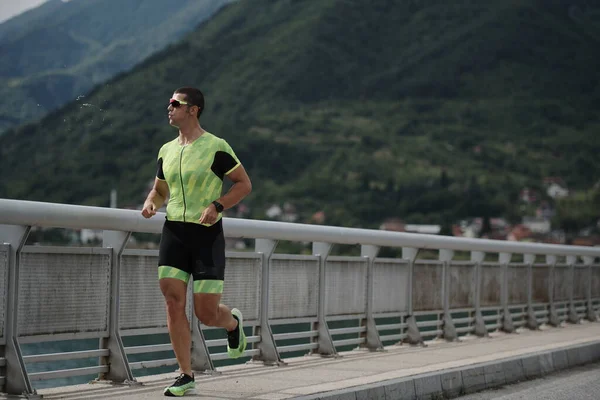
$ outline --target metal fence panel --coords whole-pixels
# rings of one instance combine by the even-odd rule
[[[262,279],[262,256],[255,253],[232,253],[228,254],[222,302],[232,308],[238,308],[244,314],[244,320],[250,322],[259,320],[260,316],[261,283]]]
[[[413,300],[413,309],[416,311],[426,311],[441,310],[443,307],[442,290],[443,280],[443,267],[441,262],[433,261],[417,261],[414,263],[413,274],[412,292]]]
[[[269,318],[274,319],[308,317],[316,317],[318,310],[319,276],[319,264],[320,258],[315,256],[296,256],[276,254],[271,257],[270,273],[269,306]]]
[[[510,264],[508,267],[508,304],[526,304],[528,300],[528,273],[526,265],[520,264]]]
[[[481,296],[480,303],[482,307],[496,306],[500,306],[501,304],[502,285],[503,279],[502,272],[502,268],[499,264],[483,263],[481,267],[481,291],[480,289]]]
[[[546,265],[534,265],[532,269],[532,301],[535,303],[547,303],[550,301],[549,290],[550,267]]]
[[[8,267],[10,251],[10,245],[0,244],[0,344],[6,343],[5,342],[4,334],[5,330],[6,316],[6,312],[8,292]]]
[[[407,298],[409,279],[409,262],[405,260],[383,260],[379,259],[374,262],[374,269],[373,274],[374,286],[373,313],[402,312],[407,311]]]
[[[592,297],[595,298],[600,298],[600,265],[593,265],[592,268]]]
[[[578,266],[574,268],[574,289],[573,296],[574,300],[579,300],[586,299],[587,295],[589,275],[589,271],[587,266]]]
[[[121,257],[121,267],[119,283],[120,302],[119,309],[119,319],[120,329],[166,328],[167,321],[165,304],[158,282],[158,252],[154,250],[125,250]]]
[[[556,265],[554,272],[554,301],[565,301],[569,300],[571,284],[572,280],[569,266],[563,265]]]
[[[108,313],[110,301],[110,290],[111,249],[52,247],[34,247],[26,246],[21,254],[20,263],[18,319],[19,336],[30,336],[48,334],[95,332],[104,332],[108,330]]]
[[[449,294],[450,308],[463,308],[474,307],[475,305],[476,272],[474,264],[462,263],[452,263],[449,267]]]
[[[364,258],[336,257],[330,257],[327,261],[326,274],[327,272],[327,307],[326,314],[330,316],[336,315],[357,314],[366,313],[367,289],[367,277],[368,261]]]

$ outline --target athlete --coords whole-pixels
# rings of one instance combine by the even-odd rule
[[[170,338],[181,372],[175,383],[164,389],[165,396],[184,396],[187,391],[195,388],[194,374],[191,368],[191,339],[190,326],[186,314],[186,297],[188,281],[193,278],[194,315],[205,325],[225,328],[228,333],[228,357],[237,358],[243,355],[246,347],[242,313],[237,309],[231,309],[220,303],[223,290],[225,266],[225,244],[222,223],[222,212],[238,203],[251,192],[251,182],[244,168],[229,144],[224,140],[204,130],[200,125],[200,116],[204,108],[204,97],[201,90],[185,87],[176,90],[168,106],[169,124],[179,129],[179,136],[165,144],[159,149],[155,182],[143,206],[142,215],[146,218],[151,218],[168,198],[165,221],[163,226],[159,250],[158,271],[159,285],[166,301],[167,321]],[[224,176],[234,182],[227,194],[221,195]]]

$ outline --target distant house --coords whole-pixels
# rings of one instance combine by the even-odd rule
[[[441,230],[441,225],[415,224],[405,224],[401,219],[395,218],[389,218],[382,223],[379,228],[381,230],[393,231],[398,232],[406,232],[428,234],[439,234]]]
[[[441,225],[434,225],[412,224],[406,224],[405,227],[406,232],[410,232],[428,234],[439,234],[441,230]]]
[[[396,218],[390,218],[386,220],[380,225],[379,229],[382,230],[392,231],[399,232],[405,232],[405,226],[404,222],[400,219]]]
[[[298,218],[296,207],[292,203],[287,202],[281,207],[276,204],[273,205],[266,210],[266,215],[269,219],[273,219],[278,220],[289,222],[296,222]]]
[[[551,183],[547,188],[547,192],[548,196],[554,199],[557,199],[567,197],[569,193],[568,189],[567,189],[556,183]]]
[[[271,219],[279,219],[281,216],[283,212],[282,208],[278,205],[273,205],[267,209],[266,212],[266,216]]]
[[[318,211],[312,215],[310,219],[310,223],[321,224],[322,224],[325,222],[325,218],[326,216],[324,211]]]
[[[532,190],[527,187],[526,187],[521,190],[519,198],[522,201],[529,204],[534,202],[536,201],[538,197],[536,192]]]
[[[543,218],[527,217],[523,217],[523,225],[527,227],[531,232],[535,233],[544,234],[548,234],[551,230],[551,224],[549,219]]]
[[[528,239],[531,239],[532,235],[532,231],[526,226],[522,224],[521,224],[514,226],[508,234],[506,239],[510,241],[524,241]]]
[[[250,211],[249,207],[242,203],[240,203],[237,207],[235,214],[236,217],[241,218],[247,217],[250,213]]]
[[[452,230],[453,236],[475,238],[484,237],[490,239],[504,240],[509,232],[510,227],[507,221],[503,218],[489,218],[489,231],[483,233],[484,225],[484,218],[479,217],[468,220],[461,220],[458,225],[453,225]]]
[[[283,206],[283,213],[281,217],[282,220],[288,222],[296,222],[298,218],[297,210],[295,206],[289,202],[285,202]]]

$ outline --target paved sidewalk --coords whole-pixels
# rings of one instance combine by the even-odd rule
[[[505,384],[592,361],[600,357],[600,323],[584,323],[576,325],[566,325],[561,328],[545,328],[537,331],[521,330],[515,334],[493,333],[487,338],[464,338],[459,342],[450,343],[443,341],[428,342],[427,347],[393,346],[382,352],[370,352],[359,350],[344,353],[338,358],[324,358],[313,356],[287,359],[288,366],[264,366],[259,363],[217,368],[223,374],[196,376],[196,393],[186,396],[207,399],[238,399],[275,400],[293,398],[315,399],[319,398],[344,399],[381,398],[410,398],[414,396],[439,396],[443,392],[448,395],[454,392],[471,392]],[[125,400],[148,399],[164,399],[162,389],[173,381],[177,373],[141,377],[139,386],[115,386],[107,384],[91,384],[39,390],[44,399],[121,399]]]

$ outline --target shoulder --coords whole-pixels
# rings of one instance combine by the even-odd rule
[[[174,139],[170,141],[165,143],[160,147],[159,151],[159,155],[163,155],[173,149],[175,144],[176,144],[177,139]]]
[[[210,141],[211,145],[213,146],[215,150],[221,150],[227,149],[231,148],[227,141],[223,138],[217,136],[209,132],[205,132],[205,135],[207,135],[207,140]]]

